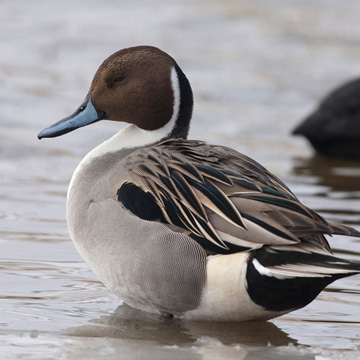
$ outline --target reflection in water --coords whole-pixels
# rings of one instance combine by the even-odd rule
[[[72,338],[74,339],[68,340],[61,357],[62,360],[71,360],[75,359],[80,360],[86,359],[116,360],[120,359],[129,360],[226,360],[230,359],[243,360],[316,360],[315,355],[303,353],[293,348],[282,348],[278,349],[269,347],[261,348],[249,348],[237,345],[230,347],[225,347],[221,343],[208,339],[192,347],[164,346],[145,341],[140,343],[133,341],[125,341],[120,339],[106,338]]]
[[[340,159],[329,158],[318,155],[314,155],[313,157],[305,158],[295,158],[294,161],[295,165],[292,171],[295,175],[305,176],[315,176],[317,185],[329,187],[331,191],[338,191],[357,192],[360,199],[360,162]]]
[[[256,359],[305,359],[310,360],[315,358],[312,354],[302,355],[297,351],[293,353],[295,348],[289,347],[281,351],[266,346],[271,345],[281,346],[295,345],[296,341],[290,338],[274,324],[269,322],[227,323],[216,323],[181,321],[174,319],[169,320],[154,314],[149,314],[125,305],[118,307],[113,314],[99,318],[86,325],[65,330],[65,335],[76,336],[69,341],[62,358],[67,359],[73,358],[82,359],[87,353],[94,355],[93,348],[99,349],[99,342],[105,347],[103,351],[108,353],[106,359],[122,355],[124,359],[175,359],[198,360],[232,358],[247,360]],[[140,348],[138,340],[142,340]]]
[[[175,319],[165,319],[158,315],[146,313],[124,304],[116,309],[114,313],[109,316],[104,316],[91,321],[92,324],[68,329],[65,334],[78,336],[105,337],[109,337],[125,339],[148,340],[155,340],[167,345],[178,344],[188,344],[196,342],[200,338],[204,336],[217,339],[224,344],[240,344],[258,346],[265,346],[269,344],[277,346],[292,344],[296,344],[296,341],[288,337],[288,335],[271,322],[247,322],[243,323],[233,322],[205,322],[183,321]]]
[[[304,192],[303,196],[310,196],[302,201],[311,208],[319,212],[328,220],[332,222],[348,224],[358,229],[360,224],[360,162],[349,160],[331,158],[319,155],[313,155],[312,157],[306,158],[294,157],[294,165],[292,171],[299,183],[306,184],[298,193]],[[360,247],[351,245],[360,241],[356,238],[342,239],[342,246],[339,248],[339,242],[332,242],[332,248],[339,254],[348,254],[354,259],[360,256]]]
[[[305,204],[322,214],[328,220],[332,222],[348,224],[358,229],[360,223],[360,162],[339,159],[335,159],[314,155],[313,157],[307,158],[295,158],[292,172],[296,177],[296,181],[300,187],[297,192],[300,198],[305,197],[307,199],[302,199]],[[344,243],[359,240],[343,239]]]

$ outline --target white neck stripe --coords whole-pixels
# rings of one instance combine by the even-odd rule
[[[172,117],[169,123],[173,125],[171,130],[172,131],[174,127],[179,116],[180,108],[180,103],[181,99],[180,92],[180,85],[178,75],[176,70],[174,66],[171,71],[171,82],[173,93],[174,98],[173,105],[173,112]],[[166,134],[169,135],[170,133]]]

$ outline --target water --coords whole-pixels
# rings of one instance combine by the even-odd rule
[[[40,130],[72,112],[85,96],[94,72],[104,58],[120,48],[141,44],[154,44],[174,56],[191,81],[196,103],[191,137],[231,146],[256,159],[288,183],[302,201],[332,221],[349,224],[360,230],[360,163],[328,160],[314,156],[305,140],[289,136],[290,132],[328,90],[360,74],[360,3],[354,0],[344,2],[295,0],[249,1],[138,1],[92,0],[32,1],[4,0],[0,3],[0,127],[0,225],[0,348],[3,359],[247,359],[356,359],[360,354],[360,276],[337,281],[307,307],[264,324],[220,324],[168,322],[151,315],[134,313],[104,288],[79,257],[69,238],[65,220],[65,198],[69,180],[78,162],[92,148],[118,130],[118,124],[97,124],[56,139],[38,141],[36,135]],[[359,239],[334,236],[330,241],[337,255],[360,260]]]

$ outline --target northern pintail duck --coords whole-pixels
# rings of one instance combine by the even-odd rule
[[[149,312],[189,319],[223,321],[243,321],[255,319],[270,319],[307,305],[329,284],[337,279],[360,273],[360,263],[334,257],[323,234],[336,234],[360,236],[359,232],[347,226],[331,224],[302,204],[284,183],[255,161],[232,149],[196,140],[187,140],[193,105],[192,91],[189,82],[175,60],[159,49],[148,46],[139,46],[118,51],[104,61],[96,73],[84,102],[73,114],[42,131],[38,138],[55,137],[103,119],[126,122],[130,124],[86,155],[75,171],[69,186],[67,205],[67,219],[71,237],[81,255],[104,284],[130,306]]]
[[[356,79],[345,84],[337,88],[322,100],[318,108],[303,121],[299,126],[294,129],[293,134],[305,136],[319,153],[328,156],[360,160],[360,79]]]

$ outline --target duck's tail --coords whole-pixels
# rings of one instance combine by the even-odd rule
[[[310,302],[329,284],[338,279],[360,273],[360,262],[352,261],[335,257],[310,245],[304,244],[303,246],[271,247],[266,247],[253,251],[248,263],[247,275],[248,291],[249,295],[254,302],[270,310],[283,311],[300,308],[306,305]]]
[[[263,271],[264,275],[272,276],[285,279],[293,277],[310,278],[323,278],[335,276],[338,278],[355,274],[360,272],[360,262],[348,260],[336,257],[309,244],[299,244],[295,246],[274,246],[264,247],[261,249],[253,251],[253,256],[252,260],[259,272]]]

